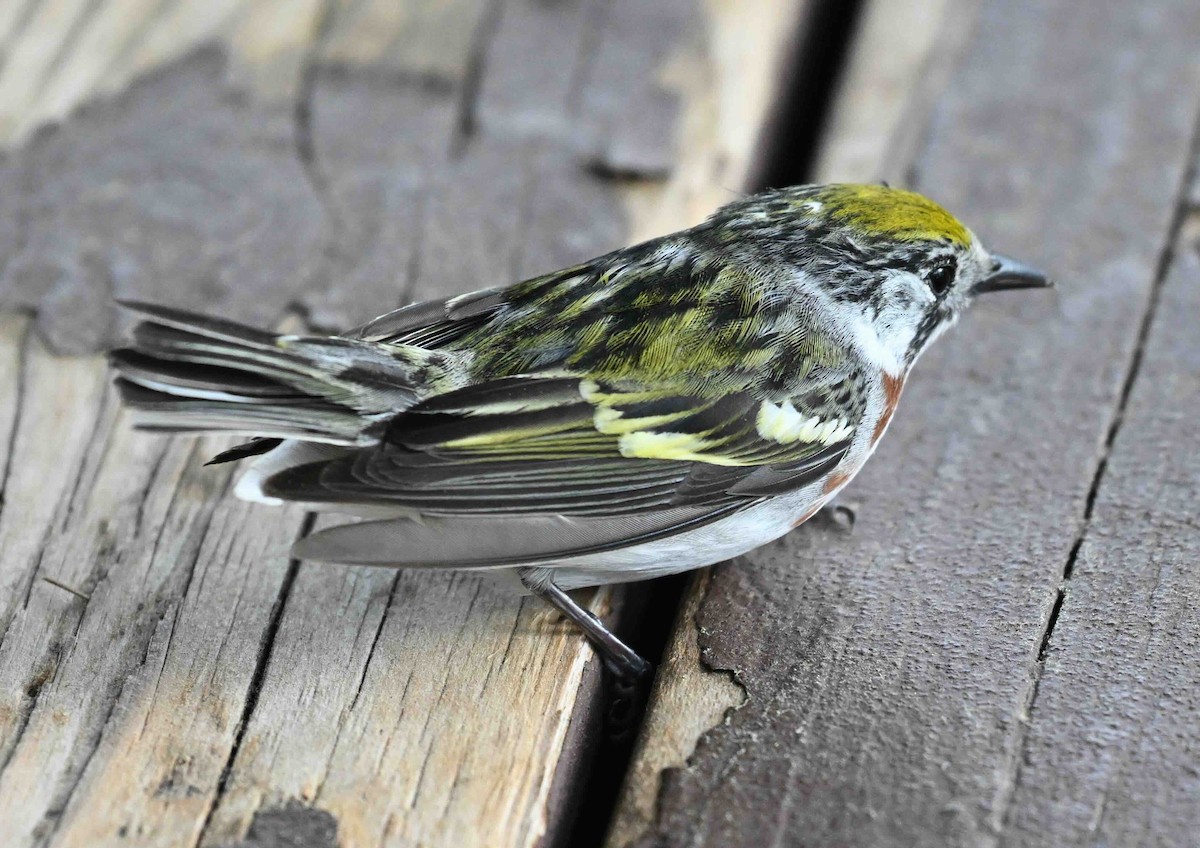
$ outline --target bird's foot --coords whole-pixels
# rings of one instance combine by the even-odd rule
[[[857,519],[856,510],[849,506],[835,503],[826,505],[819,510],[818,515],[841,531],[847,533],[852,533]]]

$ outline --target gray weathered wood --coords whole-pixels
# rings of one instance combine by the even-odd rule
[[[1197,423],[1200,418],[1200,351],[1195,320],[1200,311],[1200,193],[1188,204],[1134,383],[1102,475],[1082,545],[1066,586],[1066,596],[1050,640],[1029,723],[1003,842],[1007,845],[1188,845],[1200,834],[1200,664],[1200,468],[1200,452],[1196,449]]]
[[[985,2],[909,168],[916,185],[965,218],[992,247],[1049,267],[1062,282],[1055,296],[997,296],[979,307],[919,364],[888,438],[846,498],[859,507],[859,522],[851,535],[819,522],[717,571],[697,617],[703,654],[716,668],[730,669],[746,689],[746,704],[703,737],[685,766],[665,772],[655,820],[638,845],[878,844],[994,845],[1003,837],[1005,821],[1028,821],[1033,833],[1054,814],[1022,819],[1022,807],[1047,783],[1053,759],[1031,774],[1028,791],[1015,790],[1027,746],[1027,712],[1040,671],[1038,654],[1138,335],[1182,180],[1200,100],[1200,68],[1194,48],[1200,28],[1200,8],[1186,1],[1080,7],[1064,0],[1044,3]],[[1158,780],[1148,776],[1123,784],[1143,793]],[[1169,789],[1160,809],[1167,818],[1177,795]],[[1137,815],[1135,802],[1121,801],[1129,819]],[[1139,585],[1154,585],[1142,569]]]
[[[91,352],[119,338],[113,295],[213,309],[262,325],[277,321],[285,305],[326,284],[320,262],[329,229],[323,210],[293,149],[294,121],[290,107],[262,106],[231,96],[226,86],[226,63],[220,54],[209,49],[142,80],[112,102],[89,107],[68,124],[44,130],[16,153],[0,193],[15,192],[20,199],[16,212],[21,223],[19,246],[6,263],[0,283],[0,309],[37,309],[39,329],[56,351]]]
[[[645,831],[654,821],[662,777],[668,770],[683,767],[694,751],[699,736],[745,704],[745,692],[726,670],[712,670],[706,663],[701,651],[701,633],[695,619],[712,576],[712,569],[703,569],[695,574],[687,591],[659,668],[651,695],[652,708],[647,711],[607,836],[607,845],[627,846]]]

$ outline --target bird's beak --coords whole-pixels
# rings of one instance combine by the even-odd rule
[[[1044,288],[1053,287],[1053,283],[1044,273],[1017,261],[1000,255],[993,255],[993,266],[990,274],[971,289],[973,295],[1013,289]]]

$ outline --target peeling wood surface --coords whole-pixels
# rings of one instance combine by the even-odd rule
[[[664,771],[653,823],[634,845],[1045,844],[1048,833],[1066,844],[1189,844],[1195,831],[1195,809],[1186,809],[1200,724],[1190,694],[1193,584],[1186,538],[1194,509],[1195,469],[1157,455],[1190,422],[1189,367],[1181,364],[1182,395],[1167,383],[1139,395],[1140,380],[1166,374],[1171,356],[1195,356],[1182,316],[1154,352],[1154,329],[1127,418],[1115,418],[1177,210],[1200,104],[1200,66],[1195,53],[1200,9],[1186,1],[1080,7],[1072,2],[1013,3],[984,0],[951,63],[928,66],[952,84],[918,83],[922,127],[899,134],[913,151],[882,172],[901,174],[963,216],[994,247],[1052,269],[1061,285],[1052,297],[997,297],[979,307],[921,362],[877,457],[845,496],[860,512],[852,534],[811,522],[781,541],[717,570],[696,617],[707,664],[732,671],[746,689],[746,704],[702,737],[685,766]],[[1110,425],[1117,426],[1111,476],[1101,477],[1096,509],[1057,624],[1051,612],[1077,537],[1084,531]],[[1174,407],[1152,444],[1139,441],[1138,398],[1147,417],[1171,396]],[[1156,485],[1167,488],[1159,517],[1128,526],[1150,506]],[[1175,282],[1162,297],[1185,315],[1186,283]],[[1038,655],[1044,639],[1051,645],[1044,676]],[[1195,263],[1179,260],[1183,280]]]
[[[299,511],[248,507],[229,497],[230,470],[199,466],[220,444],[130,433],[114,401],[101,360],[91,354],[120,335],[121,319],[108,308],[113,294],[167,301],[271,325],[291,311],[320,326],[346,326],[411,299],[506,282],[695,221],[743,185],[805,2],[556,3],[412,0],[179,2],[32,0],[0,7],[0,136],[10,148],[0,165],[0,465],[5,474],[0,529],[0,822],[8,845],[223,845],[542,844],[564,837],[561,808],[594,740],[598,671],[584,642],[539,606],[507,596],[474,577],[297,565],[286,550],[307,525]],[[600,615],[620,615],[621,595],[602,591],[590,601]]]
[[[703,569],[693,578],[657,674],[651,697],[654,708],[647,713],[616,810],[607,838],[609,846],[624,846],[643,832],[653,821],[663,773],[667,770],[683,767],[694,751],[699,737],[745,703],[745,690],[725,671],[715,671],[705,665],[700,646],[700,634],[695,618],[711,578],[712,569]]]
[[[966,3],[959,4],[955,14],[947,14],[945,0],[892,0],[868,3],[862,15],[814,169],[815,181],[868,181],[878,178],[904,179],[899,154],[930,107],[927,102],[939,93],[947,73],[940,73],[964,46],[961,34],[968,29],[975,10]],[[688,764],[703,733],[725,722],[748,701],[745,688],[728,668],[713,668],[712,653],[703,649],[708,632],[696,617],[709,590],[712,569],[707,569],[685,592],[684,604],[671,635],[606,842],[612,848],[630,846],[652,829],[665,783]],[[901,51],[893,50],[893,33],[903,24],[909,34]],[[945,55],[947,40],[957,48]]]

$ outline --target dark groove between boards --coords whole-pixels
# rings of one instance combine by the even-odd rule
[[[1099,491],[1108,467],[1108,461],[1124,420],[1131,394],[1140,372],[1145,350],[1159,307],[1163,287],[1176,253],[1186,219],[1193,206],[1189,198],[1189,191],[1197,177],[1200,160],[1200,116],[1197,116],[1187,154],[1186,166],[1175,199],[1173,213],[1164,242],[1155,264],[1152,282],[1129,361],[1101,451],[1086,498],[1081,524],[1064,566],[1060,583],[1041,637],[1033,681],[1025,713],[1027,717],[1021,732],[1010,794],[1001,818],[1001,835],[1007,830],[1013,810],[1012,800],[1021,781],[1028,754],[1029,734],[1051,643],[1082,546],[1090,527]]]
[[[630,726],[616,733],[608,725],[607,714],[613,698],[612,681],[606,673],[601,681],[599,712],[606,717],[599,721],[601,738],[594,742],[591,761],[580,769],[580,780],[573,803],[567,805],[565,814],[575,820],[564,826],[551,828],[552,833],[562,834],[559,839],[550,844],[564,848],[595,848],[602,845],[615,811],[644,715],[634,715]],[[688,574],[684,573],[628,586],[624,591],[622,616],[629,625],[617,630],[631,647],[658,669],[662,663],[685,591],[690,582]]]
[[[763,139],[760,143],[760,160],[753,172],[747,188],[754,191],[803,183],[810,180],[838,88],[857,30],[863,0],[814,0],[809,15],[809,21],[795,47],[796,53],[783,88],[786,93],[767,122]]]
[[[805,182],[811,175],[842,70],[848,58],[863,0],[815,0],[807,13],[807,20],[797,24],[802,37],[797,40],[791,71],[781,85],[781,103],[767,123],[760,151],[761,159],[744,188],[753,190]],[[634,732],[644,721],[644,714],[636,718],[634,728],[617,739],[603,739],[596,747],[593,761],[583,777],[574,824],[559,831],[568,834],[563,844],[578,848],[597,848],[603,844],[613,818],[638,734]],[[645,597],[638,628],[625,635],[635,649],[658,667],[666,650],[689,581],[687,573],[653,581],[627,591],[627,596],[640,591]]]

